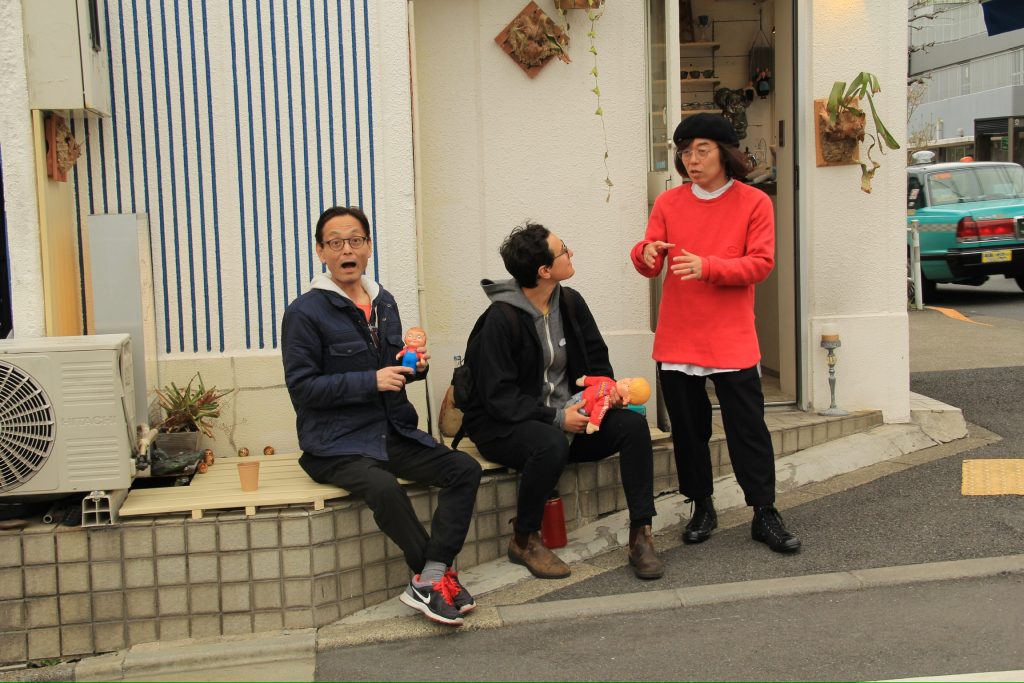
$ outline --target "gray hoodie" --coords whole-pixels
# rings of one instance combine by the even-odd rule
[[[350,298],[334,281],[329,273],[322,272],[315,275],[310,283],[309,289],[320,289],[337,293],[346,299]],[[370,297],[371,303],[375,300],[380,291],[380,286],[377,282],[365,275],[361,275],[361,285]]]
[[[485,294],[493,302],[504,302],[524,311],[530,315],[541,344],[544,372],[541,390],[541,399],[545,406],[557,408],[554,424],[560,428],[564,425],[564,405],[571,396],[566,376],[567,356],[565,349],[566,344],[559,307],[560,287],[556,285],[549,303],[549,313],[545,316],[530,302],[514,279],[510,279],[496,282],[485,278],[480,282]]]

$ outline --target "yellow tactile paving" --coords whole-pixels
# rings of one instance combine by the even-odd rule
[[[962,495],[1024,495],[1024,459],[965,459],[962,465]]]

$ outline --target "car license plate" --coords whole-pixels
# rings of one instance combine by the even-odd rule
[[[983,252],[981,254],[981,261],[983,264],[988,263],[995,263],[1010,262],[1012,258],[1012,251],[1008,249],[1001,250],[995,250]]]

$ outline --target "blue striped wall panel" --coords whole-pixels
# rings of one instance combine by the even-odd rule
[[[314,223],[324,207],[340,204],[364,207],[376,232],[371,18],[367,0],[108,0],[103,8],[112,96],[112,114],[109,118],[75,117],[71,125],[85,152],[72,177],[80,227],[95,213],[148,213],[150,222],[159,339],[164,356],[278,347],[281,312],[322,268],[312,248]],[[377,271],[375,254],[370,275]]]

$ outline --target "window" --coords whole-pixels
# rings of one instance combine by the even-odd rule
[[[1024,198],[1024,169],[1018,165],[1000,165],[996,166],[982,166],[930,173],[927,178],[928,193],[931,205],[945,205],[959,203],[1014,198]]]
[[[910,176],[908,179],[908,201],[907,206],[908,210],[916,210],[924,207],[924,197],[920,179],[916,176]]]

